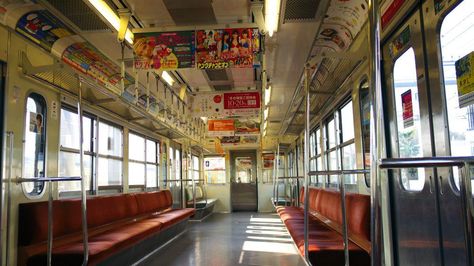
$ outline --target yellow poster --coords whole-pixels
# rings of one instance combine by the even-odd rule
[[[474,91],[474,52],[472,52],[461,58],[455,62],[456,74],[457,85],[458,89],[459,103],[461,108],[471,104],[472,102],[472,95]]]

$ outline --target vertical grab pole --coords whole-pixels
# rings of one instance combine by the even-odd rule
[[[346,212],[345,186],[345,177],[341,172],[338,176],[339,189],[341,198],[341,207],[343,226],[342,224],[343,238],[344,254],[345,262],[345,266],[349,266],[349,260],[348,237],[348,232]],[[334,125],[335,129],[334,131],[336,135],[335,137],[336,151],[336,166],[338,170],[342,170],[342,158],[340,146],[341,138],[340,126],[341,120],[337,111],[334,116]]]
[[[345,180],[344,175],[340,174],[339,175],[339,186],[341,197],[341,205],[343,224],[343,229],[342,227],[343,232],[344,250],[345,262],[345,266],[349,266],[350,265],[349,260],[348,231],[347,220],[346,208],[345,189]]]
[[[274,162],[272,175],[273,177],[273,205],[276,206],[276,167],[275,169],[276,163],[276,150],[274,153],[273,164]]]
[[[84,251],[83,260],[83,264],[84,266],[88,264],[88,255],[89,255],[87,223],[87,208],[86,185],[84,175],[84,168],[83,159],[84,155],[83,142],[83,116],[82,93],[82,82],[79,77],[78,100],[79,127],[80,132],[79,133],[79,140],[80,162],[81,189],[81,196],[82,218],[83,242],[83,253]]]
[[[474,261],[474,255],[472,251],[473,245],[473,233],[474,235],[472,224],[473,226],[473,221],[474,217],[472,199],[472,189],[470,177],[470,172],[469,163],[466,162],[463,167],[459,169],[461,174],[460,183],[461,201],[462,207],[465,211],[464,215],[465,229],[465,233],[466,237],[465,240],[467,255],[467,261],[468,261],[467,265],[473,265]]]
[[[305,196],[304,203],[304,254],[306,262],[310,265],[309,258],[308,223],[309,195],[309,190],[308,192],[309,184],[309,178],[308,174],[309,170],[309,143],[310,121],[310,92],[309,75],[310,67],[308,64],[305,68],[305,92],[306,96],[305,119],[305,129],[304,156],[304,185],[305,189],[304,198]]]
[[[188,162],[188,166],[193,165],[193,171],[191,175],[192,175],[192,181],[193,199],[193,208],[196,209],[196,188],[194,174],[195,169],[194,168],[194,163],[192,154],[192,150],[190,146],[189,150],[189,154],[190,162]],[[189,174],[189,169],[188,172]]]
[[[277,153],[275,157],[275,161],[274,165],[275,169],[276,185],[276,205],[279,205],[280,201],[279,194],[279,169],[278,165],[279,161],[280,143],[278,140]]]
[[[6,208],[6,233],[5,231],[6,237],[6,247],[5,251],[6,253],[5,257],[6,265],[10,265],[9,257],[10,235],[10,227],[11,205],[11,190],[12,174],[13,154],[14,132],[10,131],[6,133],[9,138],[9,148],[8,177],[6,191],[7,191]]]
[[[383,109],[382,102],[381,79],[380,34],[380,13],[378,0],[369,0],[369,46],[370,92],[370,136],[371,134],[370,143],[371,165],[370,175],[371,203],[371,265],[382,265],[382,255],[381,246],[382,242],[381,215],[381,189],[379,161],[384,150],[383,135]]]
[[[52,186],[52,182],[48,181],[48,226],[47,247],[47,265],[50,266],[52,262],[53,234],[53,205]]]

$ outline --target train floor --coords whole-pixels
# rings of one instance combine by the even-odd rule
[[[208,266],[235,265],[290,265],[294,266],[305,265],[278,215],[274,214],[251,213],[247,212],[243,213],[239,212],[227,214],[214,214],[202,222],[190,222],[187,231],[169,244],[165,246],[145,259],[140,265],[204,265]]]

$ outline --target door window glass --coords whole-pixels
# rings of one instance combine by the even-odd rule
[[[474,106],[472,101],[466,104],[460,105],[456,75],[455,62],[470,53],[474,50],[474,1],[462,1],[459,5],[448,14],[442,22],[440,36],[443,70],[446,100],[446,105],[448,117],[450,148],[452,156],[470,156],[474,155]],[[458,169],[454,168],[454,181],[455,185],[459,190],[459,176]],[[472,178],[470,183],[474,186],[474,181]]]
[[[40,95],[32,92],[28,97],[26,103],[26,108],[24,136],[23,172],[23,177],[28,178],[36,178],[45,177],[46,133],[46,120],[47,108],[45,99]],[[23,184],[24,191],[29,195],[34,196],[42,193],[44,186],[44,182],[28,182]]]
[[[204,175],[206,180],[208,184],[224,184],[226,183],[226,179],[225,158],[223,157],[206,157],[204,161]]]
[[[410,48],[397,59],[394,66],[393,76],[394,80],[394,92],[396,111],[399,157],[404,158],[423,157],[422,149],[420,115],[420,111],[418,97],[417,76],[416,71],[415,56],[413,48]],[[401,174],[402,184],[406,190],[421,191],[425,183],[424,169],[419,168],[417,169],[402,169]]]

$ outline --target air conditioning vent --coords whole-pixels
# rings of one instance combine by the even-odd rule
[[[82,31],[94,31],[105,30],[110,29],[93,10],[86,4],[81,0],[76,1],[54,0],[44,0],[47,2],[54,8],[67,18],[73,23]]]
[[[316,13],[320,0],[287,0],[286,3],[284,13],[284,23],[295,22],[299,22],[310,21],[315,20]]]

